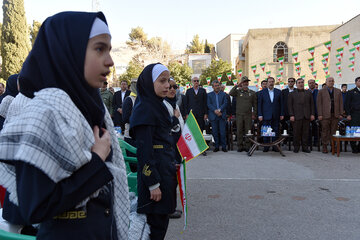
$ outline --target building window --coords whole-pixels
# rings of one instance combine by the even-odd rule
[[[278,62],[278,58],[283,57],[284,57],[284,62],[288,62],[288,49],[287,45],[283,42],[279,42],[275,44],[273,51],[273,62]]]
[[[192,65],[193,73],[196,74],[202,74],[202,72],[205,68],[206,70],[206,60],[192,60]]]

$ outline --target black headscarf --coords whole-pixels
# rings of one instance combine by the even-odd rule
[[[176,96],[172,98],[166,97],[165,100],[170,103],[174,110],[175,108],[176,110],[176,105],[177,101]]]
[[[62,12],[46,19],[39,30],[35,43],[29,55],[23,65],[20,75],[20,92],[30,98],[34,98],[34,93],[42,89],[52,87],[64,90],[70,97],[74,103],[92,127],[97,125],[102,127],[105,110],[100,95],[99,90],[91,87],[86,81],[84,75],[84,67],[87,45],[91,29],[94,21],[97,17],[106,23],[105,16],[100,12],[96,13],[76,12]]]
[[[14,74],[9,77],[6,83],[6,87],[5,91],[0,97],[0,103],[2,102],[3,98],[10,95],[10,96],[15,97],[19,92],[17,86],[17,82],[18,74]]]
[[[154,87],[152,76],[152,70],[156,64],[151,64],[146,66],[139,76],[137,83],[137,96],[133,110],[130,120],[130,128],[132,128],[141,125],[146,125],[167,127],[171,127],[171,123],[170,116],[166,107],[163,102],[163,98],[157,96],[155,92]]]

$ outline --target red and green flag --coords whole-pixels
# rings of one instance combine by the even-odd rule
[[[341,62],[342,58],[340,54],[337,54],[336,57],[339,62]]]
[[[322,54],[323,57],[327,62],[329,58],[329,53],[324,53],[326,54]]]
[[[352,64],[355,64],[355,59],[356,58],[352,57],[348,59],[350,60]]]
[[[343,52],[344,48],[342,47],[343,48],[339,48],[335,51],[339,52],[337,53],[341,55],[342,58],[343,56]]]
[[[328,61],[324,59],[323,58],[322,63],[324,66],[325,67],[326,67],[328,62],[326,62]]]
[[[305,75],[302,75],[301,78],[304,79],[305,79]]]
[[[308,59],[309,64],[313,66],[314,64],[314,58],[309,58],[311,59]]]
[[[295,64],[296,69],[300,69],[300,62],[296,63]]]
[[[264,73],[266,63],[261,63],[260,66]]]
[[[348,67],[354,72],[354,64],[350,64]]]
[[[319,83],[319,79],[316,79],[315,82],[318,83]],[[330,77],[330,75],[326,75],[326,78]]]
[[[350,55],[351,53],[354,58],[355,56],[356,48],[352,48],[350,50],[349,48]]]
[[[186,88],[189,88],[190,86],[190,82],[186,82]]]
[[[313,72],[314,70],[314,66],[312,65],[308,65],[311,71]]]
[[[330,68],[327,67],[323,68],[323,69],[325,73],[325,75],[328,75],[329,71],[329,69]]]
[[[237,79],[233,79],[234,86],[235,85],[239,82],[238,81]]]
[[[260,77],[260,74],[256,74],[255,77],[256,81],[258,81]]]
[[[304,87],[306,90],[310,87],[308,87],[308,83],[306,83],[305,82]]]
[[[331,41],[328,41],[324,43],[325,47],[330,51],[331,51]]]
[[[207,77],[206,80],[208,85],[210,85],[211,81],[211,77]]]
[[[283,89],[284,89],[284,82],[280,82],[280,88]]]
[[[255,75],[256,72],[256,70],[257,66],[255,65],[254,65],[252,66],[251,67],[251,68]]]
[[[182,162],[180,165],[180,166],[177,171],[177,177],[179,188],[180,198],[181,200],[184,217],[184,230],[186,229],[187,223],[187,215],[188,211],[187,207],[187,203],[186,184],[186,161],[182,161]]]
[[[300,68],[296,68],[296,71],[298,75],[299,77],[301,73],[301,68],[299,67]]]
[[[225,74],[227,75],[227,76],[230,81],[231,81],[232,73],[230,72]]]
[[[284,69],[282,66],[280,69],[279,67],[279,71],[282,77]]]
[[[277,81],[280,81],[281,79],[281,75],[280,74],[275,77],[277,77]]]
[[[217,80],[220,81],[221,81],[222,75],[223,74],[219,74],[218,76],[217,74]]]
[[[196,157],[202,153],[207,149],[208,149],[208,146],[205,141],[199,126],[192,112],[191,110],[186,121],[180,137],[177,143],[177,146],[180,154],[182,158],[183,159],[187,162]]]
[[[351,34],[348,34],[343,36],[342,35],[342,39],[347,43],[345,44],[349,45],[350,35]]]
[[[342,77],[342,73],[341,70],[337,70],[336,73],[340,76],[338,77]]]
[[[294,53],[293,52],[292,56],[296,63],[298,59],[298,52]]]
[[[313,71],[312,74],[312,75],[316,80],[317,75],[317,71]]]
[[[359,51],[360,51],[360,41],[356,41],[358,42],[353,43],[354,47]]]
[[[225,86],[226,86],[226,83],[228,82],[224,81],[220,83]]]
[[[312,57],[314,56],[315,48],[316,47],[310,47],[312,48],[308,48],[309,53],[313,56]]]
[[[340,71],[341,69],[341,62],[337,63],[336,64],[337,67]]]
[[[254,81],[256,88],[258,88],[258,81]]]
[[[271,71],[267,71],[266,73],[267,77],[270,77],[271,75]]]
[[[237,71],[240,78],[242,77],[242,69],[240,69]]]
[[[209,86],[207,85],[202,86],[205,88],[206,88]]]
[[[281,65],[282,67],[284,62],[284,57],[280,57],[279,56],[278,61]]]

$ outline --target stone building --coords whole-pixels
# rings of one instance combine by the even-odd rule
[[[230,34],[216,44],[216,52],[218,57],[232,64],[232,68],[235,68],[237,58],[240,58],[240,60],[243,60],[240,53],[241,53],[242,43],[243,43],[243,39],[245,36],[245,34]]]

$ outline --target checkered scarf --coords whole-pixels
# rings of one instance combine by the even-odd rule
[[[92,129],[82,114],[64,91],[57,88],[47,88],[36,93],[34,98],[29,101],[19,115],[14,117],[5,126],[0,135],[0,159],[10,161],[22,161],[30,164],[36,167],[42,171],[51,179],[56,183],[72,175],[72,173],[91,160],[92,155],[90,150],[95,141]],[[108,112],[106,112],[104,120],[105,124],[111,135],[111,144],[113,151],[112,162],[105,162],[114,177],[113,183],[114,189],[114,215],[117,225],[118,239],[128,239],[129,219],[129,201],[128,188],[125,165],[119,145],[113,130],[113,124]],[[0,163],[0,184],[6,188],[10,194],[8,199],[18,206],[15,171],[14,167],[10,164]],[[77,207],[84,206],[89,199],[98,195],[100,188],[97,192],[77,205]]]

